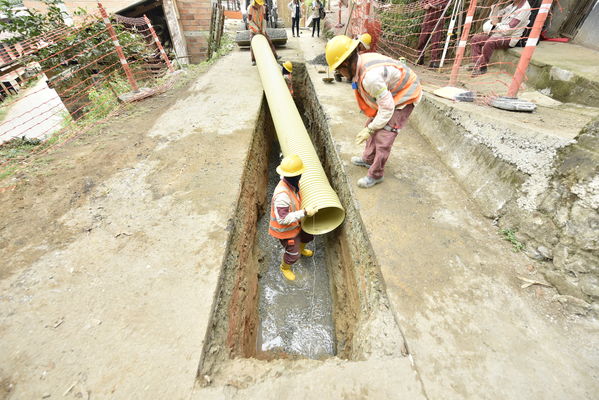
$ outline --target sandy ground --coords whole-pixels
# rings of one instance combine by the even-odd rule
[[[54,89],[50,89],[46,83],[47,79],[43,76],[31,87],[19,94],[19,100],[9,108],[8,112],[0,123],[0,144],[16,137],[21,137],[45,139],[61,128],[63,119],[63,114],[68,112]]]
[[[279,361],[231,360],[221,367],[231,377],[225,385],[193,388],[224,253],[229,221],[236,203],[242,169],[262,95],[257,71],[250,66],[247,51],[236,51],[181,88],[142,102],[136,111],[56,151],[26,175],[14,189],[0,193],[0,317],[0,398],[15,399],[57,398],[164,399],[294,399],[333,398],[414,399],[485,398],[536,399],[593,398],[599,391],[596,323],[571,317],[550,301],[553,291],[541,288],[520,289],[517,274],[536,278],[534,264],[501,241],[490,221],[484,219],[428,145],[414,130],[406,129],[394,149],[385,182],[368,192],[353,188],[384,276],[393,309],[413,357],[359,361]],[[361,149],[352,140],[363,119],[357,112],[349,84],[324,86],[314,70],[310,71],[328,116],[340,156],[346,161]],[[324,43],[305,37],[290,41],[282,56],[311,59]],[[354,183],[365,171],[348,164],[347,172]],[[250,377],[240,382],[241,372]]]

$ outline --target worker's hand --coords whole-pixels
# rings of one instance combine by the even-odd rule
[[[428,10],[432,7],[430,3],[428,2],[426,2],[423,7],[424,10]]]
[[[306,216],[311,217],[315,215],[318,212],[319,208],[317,207],[306,207],[305,210]]]
[[[356,135],[355,142],[358,145],[363,143],[370,138],[372,131],[367,127],[365,127]]]

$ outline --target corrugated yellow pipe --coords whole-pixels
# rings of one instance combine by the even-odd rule
[[[332,231],[344,221],[345,213],[337,195],[333,190],[321,165],[305,127],[282,75],[280,66],[276,61],[265,37],[261,35],[255,35],[251,43],[257,65],[282,152],[285,156],[295,154],[300,156],[305,166],[305,171],[302,176],[300,184],[303,206],[308,207],[317,206],[319,210],[314,217],[305,218],[302,225],[304,231],[313,234],[322,234]]]

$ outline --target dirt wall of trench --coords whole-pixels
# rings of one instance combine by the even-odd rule
[[[466,113],[436,99],[425,98],[413,114],[411,122],[430,143],[464,188],[477,203],[484,215],[497,221],[499,228],[515,232],[516,239],[525,245],[524,251],[529,257],[544,262],[542,272],[549,283],[557,289],[560,295],[556,298],[575,314],[599,316],[599,214],[599,121],[595,120],[587,125],[570,145],[551,141],[553,138],[540,136],[532,140],[506,126],[486,120],[482,114]],[[514,156],[510,158],[505,145]]]

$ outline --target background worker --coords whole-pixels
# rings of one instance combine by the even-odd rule
[[[326,44],[325,56],[330,68],[338,71],[345,77],[352,80],[352,86],[360,109],[370,118],[366,126],[356,135],[356,145],[367,141],[362,157],[351,157],[352,164],[368,168],[368,174],[357,182],[359,187],[368,188],[382,182],[386,163],[395,139],[400,129],[404,127],[415,105],[419,102],[422,95],[422,88],[416,74],[403,63],[378,53],[357,53],[359,41],[340,34]]]
[[[320,23],[321,19],[324,15],[323,3],[319,0],[314,0],[312,4],[312,24],[313,22],[312,31],[312,37],[314,37],[315,30],[319,38],[320,35]]]
[[[442,45],[445,17],[442,18],[443,13],[449,1],[450,0],[421,0],[420,2],[425,12],[417,47],[419,54],[416,64],[420,65],[424,64],[424,50],[428,41],[431,52],[431,60],[429,66],[431,68],[438,68],[440,64],[440,60],[442,52]]]
[[[287,4],[291,12],[292,26],[292,36],[295,37],[295,32],[297,32],[297,38],[300,34],[299,28],[299,24],[301,16],[301,8],[303,7],[303,3],[298,0],[293,0]]]
[[[296,155],[291,155],[283,158],[276,170],[281,179],[274,191],[271,203],[269,234],[278,239],[285,249],[280,269],[284,277],[291,281],[295,280],[295,275],[292,270],[292,266],[301,256],[312,257],[313,252],[305,248],[305,245],[313,240],[313,235],[304,232],[301,227],[301,220],[307,216],[312,217],[319,209],[312,207],[302,208],[299,182],[304,171],[304,166],[300,157]]]
[[[273,53],[277,60],[281,58],[281,57],[277,55],[274,45],[272,41],[266,32],[266,24],[264,0],[253,0],[251,4],[248,8],[247,16],[248,20],[248,25],[250,32],[250,42],[255,35],[260,34],[264,35],[266,39],[267,39]],[[250,45],[250,50],[252,65],[256,65],[254,54]]]
[[[371,47],[372,38],[370,34],[366,33],[365,33],[361,35],[358,39],[360,43],[358,46],[358,53],[361,53],[370,51]]]
[[[513,0],[505,7],[499,10],[497,5],[492,7],[489,20],[483,24],[483,33],[474,35],[471,42],[474,65],[472,75],[481,75],[487,73],[487,66],[495,49],[503,49],[516,46],[529,23],[531,12],[531,7],[527,0]]]
[[[282,73],[285,80],[287,84],[289,90],[292,96],[293,96],[292,75],[293,64],[289,61],[285,61],[282,65]]]

